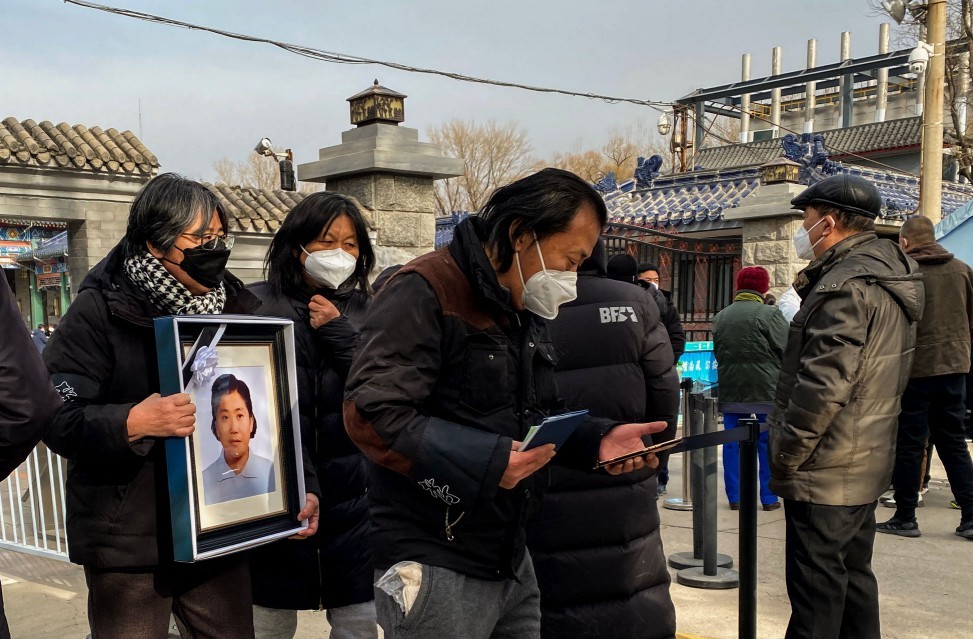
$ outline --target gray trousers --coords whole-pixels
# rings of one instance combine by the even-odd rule
[[[383,629],[385,639],[533,639],[540,639],[540,596],[533,565],[528,555],[516,570],[516,579],[497,581],[478,579],[441,567],[421,565],[422,579],[418,594],[408,614],[404,614],[401,608],[390,595],[376,587],[375,599],[378,622]],[[376,581],[382,576],[383,572],[376,571]]]
[[[332,639],[378,639],[375,606],[373,601],[330,609],[325,613],[331,629],[329,636]],[[293,639],[296,633],[298,623],[297,610],[276,609],[253,605],[253,614],[256,639]]]

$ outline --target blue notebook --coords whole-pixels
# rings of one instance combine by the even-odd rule
[[[548,417],[539,425],[532,426],[529,431],[518,451],[523,452],[544,444],[554,444],[557,451],[583,421],[588,414],[588,410],[581,410]]]

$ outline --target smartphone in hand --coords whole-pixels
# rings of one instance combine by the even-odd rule
[[[682,437],[649,446],[640,450],[629,453],[610,459],[597,462],[593,468],[597,469],[625,461],[648,454],[654,454],[674,448],[683,442],[685,438],[680,438]]]

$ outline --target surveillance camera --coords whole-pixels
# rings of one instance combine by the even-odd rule
[[[916,47],[909,55],[908,62],[910,72],[920,75],[924,73],[927,67],[932,49],[930,45],[920,40]]]
[[[260,155],[269,156],[273,154],[273,150],[271,142],[268,138],[262,138],[255,147],[254,151]]]

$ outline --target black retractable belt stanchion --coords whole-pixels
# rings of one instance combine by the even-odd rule
[[[740,536],[739,540],[740,578],[738,639],[756,639],[756,629],[757,523],[758,441],[760,434],[760,424],[756,418],[738,420],[738,427],[749,429],[749,438],[740,442]]]
[[[669,498],[664,501],[663,506],[667,509],[682,511],[693,510],[693,504],[690,494],[690,465],[688,461],[688,455],[684,455],[682,466],[682,488],[681,497]],[[680,384],[681,394],[680,410],[681,408],[683,435],[690,435],[690,396],[693,385],[693,378],[684,378]]]
[[[687,586],[708,589],[725,589],[734,588],[739,585],[739,576],[736,571],[724,566],[732,566],[732,559],[725,555],[726,563],[719,561],[717,550],[717,446],[708,446],[700,450],[693,451],[694,461],[693,475],[694,485],[699,490],[693,494],[694,503],[703,505],[694,509],[694,534],[698,523],[702,529],[703,551],[703,566],[689,567],[680,570],[676,575],[678,583]],[[717,429],[716,402],[714,398],[709,397],[704,399],[704,433],[715,433]],[[701,515],[697,520],[697,511]]]
[[[708,526],[715,532],[717,523],[714,515],[711,521],[707,521],[706,495],[703,449],[695,449],[683,454],[683,465],[693,467],[690,474],[693,510],[693,551],[672,553],[667,560],[671,568],[678,570],[690,568],[703,568],[705,559],[705,532]],[[704,410],[706,405],[704,395],[697,393],[688,394],[688,432],[690,437],[704,434],[707,420]],[[731,567],[733,563],[731,556],[716,553],[716,563],[717,567]],[[711,428],[715,428],[715,419],[711,419]]]

